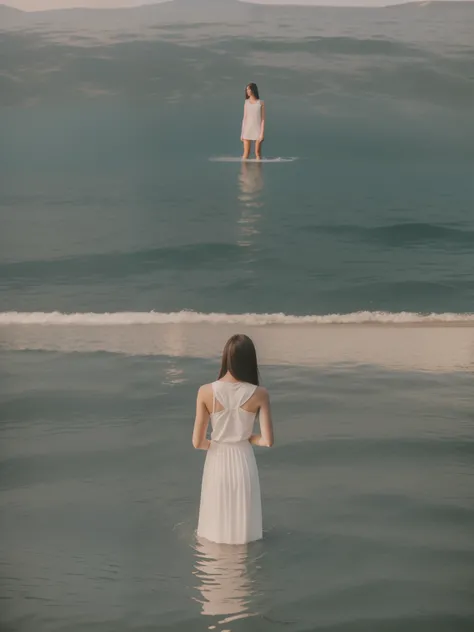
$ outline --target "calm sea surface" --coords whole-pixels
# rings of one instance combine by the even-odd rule
[[[465,632],[474,629],[474,179],[474,50],[472,6],[347,10],[248,7],[230,0],[219,5],[180,2],[130,11],[0,15],[0,227],[0,509],[0,627],[3,632],[287,631],[296,632]],[[248,332],[258,344],[263,380],[272,394],[276,431],[276,447],[257,450],[264,509],[265,540],[244,547],[200,546],[194,539],[204,454],[190,447],[197,386],[216,378],[219,352],[230,333]],[[277,161],[241,163],[239,138],[245,83],[256,80],[267,108],[265,156]]]

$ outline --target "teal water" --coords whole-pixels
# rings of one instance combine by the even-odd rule
[[[444,146],[423,156],[417,139],[408,142],[405,152],[391,145],[391,138],[373,141],[380,147],[366,147],[366,132],[357,130],[355,139],[335,128],[340,155],[324,147],[311,118],[295,125],[312,136],[312,154],[296,139],[274,154],[300,157],[296,162],[259,164],[209,161],[210,156],[240,151],[238,146],[210,130],[201,139],[194,130],[215,121],[212,111],[189,119],[184,105],[161,118],[154,111],[122,112],[100,124],[111,113],[104,105],[86,104],[77,112],[67,112],[59,122],[56,112],[22,112],[5,115],[9,125],[28,117],[16,138],[17,162],[7,165],[2,207],[3,245],[0,266],[3,311],[155,311],[283,312],[291,314],[319,314],[365,310],[432,312],[471,312],[474,304],[473,248],[474,240],[472,161],[454,155]],[[178,128],[180,151],[162,139]],[[281,127],[288,126],[294,115],[290,110],[280,114]],[[36,140],[29,156],[26,152],[33,134]],[[269,131],[269,146],[277,144]]]
[[[1,450],[0,628],[9,632],[191,630],[373,632],[464,632],[474,627],[473,498],[474,237],[473,6],[346,10],[251,7],[228,2],[177,3],[128,11],[11,14],[0,7],[0,248]],[[272,394],[276,429],[276,447],[258,451],[265,521],[265,540],[249,547],[199,549],[194,538],[203,455],[191,449],[194,397],[199,384],[214,379],[224,340],[235,331],[247,331],[257,342],[264,382]],[[294,160],[241,164],[239,140],[244,86],[256,80],[267,105],[266,157]]]
[[[4,177],[2,189],[2,311],[154,311],[283,312],[290,314],[322,314],[360,311],[472,313],[474,301],[473,252],[474,236],[472,171],[474,160],[472,6],[360,10],[297,9],[247,6],[235,1],[203,12],[201,20],[193,20],[188,4],[178,2],[131,11],[28,14],[2,34],[2,102],[0,163]],[[243,88],[250,79],[258,82],[267,105],[266,157],[298,157],[291,163],[244,164],[209,160],[239,156]]]
[[[197,547],[194,540],[203,454],[192,450],[190,442],[195,392],[200,382],[214,379],[216,364],[209,360],[183,358],[130,356],[99,353],[68,354],[26,351],[6,353],[1,394],[4,414],[1,487],[3,628],[10,630],[273,630],[282,627],[289,630],[469,631],[473,623],[474,514],[472,504],[474,434],[472,426],[472,375],[392,372],[374,368],[342,368],[264,367],[263,378],[273,394],[277,442],[274,449],[257,451],[264,505],[265,539],[247,547]]]

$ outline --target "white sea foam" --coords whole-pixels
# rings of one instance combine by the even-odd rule
[[[49,312],[0,312],[0,326],[17,325],[56,325],[95,326],[173,324],[194,324],[203,323],[219,325],[241,325],[252,326],[275,325],[396,325],[474,325],[474,313],[436,313],[424,314],[408,312],[395,313],[379,311],[372,312],[366,311],[343,314],[311,315],[300,316],[281,313],[248,313],[238,314],[216,313],[203,313],[185,310],[177,312],[154,312],[73,313]]]
[[[215,162],[237,163],[244,162],[267,163],[284,163],[293,162],[299,158],[295,157],[268,157],[260,159],[251,158],[243,160],[241,157],[223,156],[221,157],[213,157],[209,158],[210,161]]]

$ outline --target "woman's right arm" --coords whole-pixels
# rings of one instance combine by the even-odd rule
[[[250,438],[250,444],[264,447],[272,447],[274,443],[273,425],[269,395],[267,390],[262,388],[260,409],[259,410],[260,435],[252,435]]]
[[[244,103],[244,109],[242,123],[241,131],[241,135],[240,140],[243,141],[243,133],[245,121],[246,111],[246,100]]]
[[[193,448],[207,450],[210,446],[210,442],[206,437],[206,433],[209,421],[209,412],[205,403],[206,395],[206,385],[200,388],[198,392],[196,404],[196,413],[192,439]]]

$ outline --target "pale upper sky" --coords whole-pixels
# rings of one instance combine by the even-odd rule
[[[0,4],[3,3],[16,8],[28,11],[36,10],[81,7],[106,8],[139,6],[145,4],[155,4],[161,0],[0,0]],[[248,2],[257,2],[262,4],[315,5],[340,6],[372,6],[374,7],[405,2],[410,0],[244,0]]]

